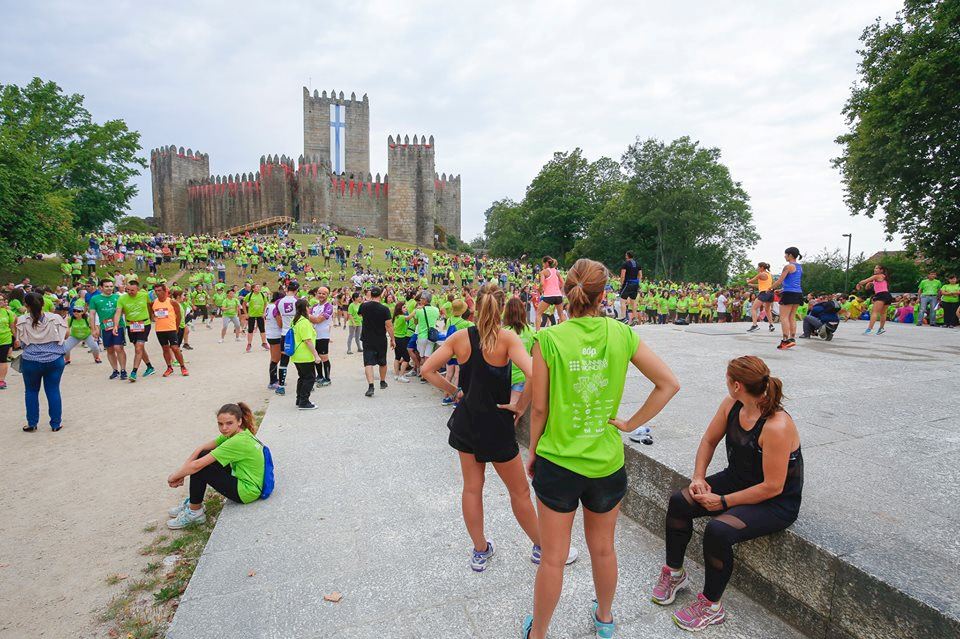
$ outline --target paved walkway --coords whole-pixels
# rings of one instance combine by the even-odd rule
[[[334,342],[334,385],[313,393],[320,411],[296,412],[291,397],[272,399],[261,430],[277,463],[277,490],[267,502],[226,507],[180,606],[168,635],[169,639],[230,638],[508,638],[518,636],[522,616],[531,610],[535,566],[529,562],[530,545],[511,515],[507,493],[491,468],[485,493],[487,533],[497,544],[497,553],[485,574],[473,574],[468,566],[470,545],[460,514],[460,477],[456,456],[446,443],[448,408],[439,406],[439,395],[425,384],[395,384],[367,400],[358,356],[342,356],[343,340]],[[662,561],[663,542],[624,516],[618,530],[620,586],[614,612],[620,624],[619,637],[636,638],[682,636],[669,620],[669,611],[651,604],[648,594]],[[593,594],[589,560],[578,521],[575,539],[583,558],[567,570],[564,592],[550,634],[555,638],[593,637],[588,610]],[[728,622],[710,632],[712,638],[794,639],[802,635],[732,589],[727,594]],[[344,596],[339,604],[324,602],[323,596],[337,591]],[[702,570],[692,565],[694,583],[702,585]],[[677,603],[688,603],[692,596],[684,592]]]

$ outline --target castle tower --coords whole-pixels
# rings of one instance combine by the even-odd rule
[[[433,137],[420,139],[415,135],[411,144],[409,136],[404,136],[403,141],[398,134],[396,139],[388,136],[388,165],[389,187],[387,210],[387,236],[391,239],[413,243],[433,248],[437,204],[435,190],[435,153]]]
[[[370,172],[369,133],[369,102],[366,93],[359,101],[353,93],[346,99],[343,93],[313,91],[312,96],[305,86],[303,92],[304,139],[304,155],[329,161],[332,172],[366,176]]]
[[[159,225],[164,232],[182,234],[194,233],[198,222],[193,219],[188,202],[187,185],[192,180],[202,180],[209,177],[209,155],[171,146],[151,150],[150,159],[154,216],[158,218]]]

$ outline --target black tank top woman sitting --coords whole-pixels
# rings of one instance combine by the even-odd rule
[[[691,538],[694,518],[712,517],[705,528],[703,546],[706,577],[703,590],[694,603],[674,614],[674,622],[682,628],[696,631],[724,620],[725,612],[720,600],[733,571],[733,545],[783,530],[798,518],[803,482],[803,465],[798,428],[781,406],[783,396],[781,380],[772,376],[764,361],[754,356],[743,356],[729,362],[727,370],[728,397],[724,398],[701,440],[697,453],[694,473],[690,486],[671,495],[666,518],[666,563],[651,596],[654,602],[663,605],[672,603],[678,590],[688,586],[688,578],[683,566],[686,549]],[[718,444],[725,439],[728,467],[712,476],[705,476]]]

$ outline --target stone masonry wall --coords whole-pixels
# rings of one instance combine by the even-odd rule
[[[303,90],[304,112],[304,156],[316,156],[328,162],[331,156],[330,113],[330,104],[336,104],[345,106],[346,141],[344,173],[365,176],[370,172],[369,131],[369,101],[366,94],[358,101],[354,92],[346,99],[342,91],[338,95],[335,91],[318,93],[315,89],[312,95],[305,86]]]
[[[406,136],[401,140],[399,134],[395,140],[392,135],[388,137],[388,170],[390,189],[388,204],[387,235],[391,239],[413,243],[423,246],[433,246],[436,211],[434,141],[432,136],[427,140],[414,135],[413,142]]]
[[[152,150],[150,160],[154,216],[158,219],[161,229],[166,232],[177,233],[192,233],[195,223],[190,212],[186,186],[193,180],[202,180],[209,177],[209,155],[170,145]]]
[[[443,174],[435,177],[435,187],[437,206],[437,224],[443,228],[448,236],[461,237],[461,229],[460,225],[461,215],[461,205],[460,176],[456,176]]]

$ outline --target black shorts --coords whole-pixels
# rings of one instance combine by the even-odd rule
[[[395,348],[395,361],[403,361],[410,362],[410,354],[408,350],[409,337],[400,337],[395,340],[396,345]]]
[[[364,366],[386,366],[386,356],[387,348],[386,344],[375,345],[364,342],[363,359]]]
[[[315,340],[315,344],[318,355],[327,355],[329,352],[329,338],[318,338]]]
[[[12,342],[11,344],[0,345],[0,363],[8,363],[8,356],[10,351],[12,347]]]
[[[260,333],[265,333],[264,316],[256,317],[247,317],[247,333],[253,333],[255,325]]]
[[[800,292],[783,292],[779,303],[782,305],[801,305],[803,302],[803,294]]]
[[[637,299],[638,293],[638,283],[625,283],[622,288],[619,295],[621,299]]]
[[[279,338],[267,338],[267,340],[268,344],[273,345],[282,345],[285,338],[281,337],[277,337]]]
[[[562,304],[563,300],[562,296],[552,296],[548,297],[541,297],[541,302],[551,305],[558,306]]]
[[[478,453],[470,443],[466,441],[451,430],[448,437],[448,444],[456,450],[463,453],[473,455],[478,463],[505,463],[510,461],[519,455],[519,446],[514,438],[503,442],[502,446],[497,446],[494,450]]]
[[[627,477],[625,466],[607,477],[597,478],[588,478],[558,465],[542,457],[537,456],[532,484],[538,499],[551,510],[563,513],[575,512],[580,501],[586,509],[596,513],[606,513],[618,505],[627,492]]]
[[[133,332],[129,326],[127,327],[128,333],[128,338],[131,344],[138,342],[147,342],[152,326],[150,325],[145,325],[142,331]]]
[[[773,291],[769,290],[758,293],[758,298],[757,298],[760,302],[765,303],[772,303],[774,300],[774,296]]]
[[[166,347],[179,345],[178,334],[178,330],[173,330],[169,331],[157,331],[156,335],[160,345]]]
[[[874,303],[881,302],[886,305],[892,304],[894,300],[892,296],[889,292],[874,293],[873,300]]]

